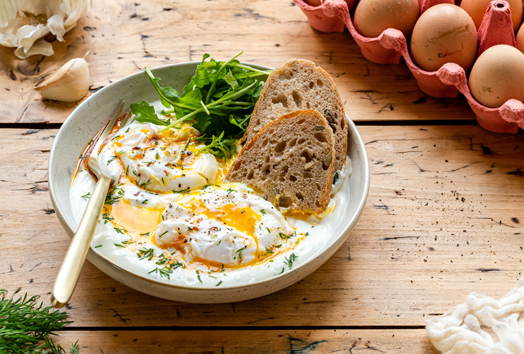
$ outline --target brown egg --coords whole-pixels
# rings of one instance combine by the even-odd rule
[[[359,33],[367,37],[378,37],[385,29],[392,28],[402,31],[406,37],[410,36],[419,14],[419,5],[418,0],[360,0],[355,11],[354,20],[355,27]]]
[[[465,11],[456,5],[448,4],[440,4],[430,8],[423,13],[417,22],[414,28],[411,40],[411,54],[416,63],[423,69],[429,71],[437,71],[444,63],[452,62],[461,66],[467,71],[472,65],[475,59],[477,48],[477,31],[472,19]]]
[[[320,0],[303,0],[310,5],[315,6],[320,6],[322,1]],[[357,0],[345,0],[346,4],[347,3],[349,10],[352,10]]]
[[[520,51],[524,53],[524,25],[522,25],[517,35],[516,40],[517,47]]]
[[[464,9],[472,18],[476,26],[477,30],[480,26],[488,7],[492,0],[462,0],[460,7]],[[514,31],[517,31],[520,25],[522,19],[523,9],[523,5],[522,0],[506,0],[509,4],[512,15],[512,19],[514,28]]]
[[[500,107],[508,100],[513,98],[524,102],[524,54],[514,47],[506,45],[498,45],[490,48],[483,52],[476,62],[472,69],[469,80],[469,87],[474,98],[480,103],[488,107]]]

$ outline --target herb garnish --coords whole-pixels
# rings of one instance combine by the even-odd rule
[[[339,173],[340,172],[336,171],[333,177],[333,181],[332,184],[336,184],[337,180],[338,182],[339,177]]]
[[[239,259],[242,260],[242,252],[246,249],[245,245],[244,247],[239,249],[234,253],[238,253],[239,255]]]
[[[148,185],[152,183],[150,177],[147,181],[139,185],[139,187],[145,189]]]
[[[162,265],[168,262],[168,259],[163,255],[165,254],[161,254],[159,258],[161,258],[156,262],[155,263],[155,264],[160,265]]]
[[[152,260],[155,254],[153,248],[149,248],[151,249],[147,249],[139,250],[137,255],[140,260],[146,259],[150,261]]]
[[[212,154],[218,158],[224,159],[226,160],[232,156],[235,151],[235,146],[237,139],[224,139],[224,131],[218,137],[212,136],[211,138],[207,137],[201,137],[195,138],[195,141],[202,142],[208,145],[198,150],[196,153],[197,155],[203,153],[208,153]]]
[[[113,204],[121,200],[124,194],[123,189],[118,187],[120,187],[124,184],[119,184],[111,189],[106,197],[105,204]]]
[[[173,272],[173,270],[167,267],[161,268],[158,267],[147,273],[150,274],[152,273],[159,274],[161,278],[164,277],[170,279],[170,274],[174,273]]]
[[[175,263],[171,263],[170,262],[169,267],[174,270],[180,267],[185,268],[185,267],[181,262],[177,261],[173,262]]]
[[[172,190],[172,193],[177,193],[181,194],[188,193],[191,191],[189,190],[191,189],[187,188],[182,190],[176,191],[178,190]]]
[[[108,165],[115,160],[116,160],[117,156],[113,155],[107,162],[107,166]]]
[[[288,239],[293,237],[296,236],[296,231],[293,231],[291,234],[287,235],[283,233],[279,233],[279,237],[282,239]]]
[[[102,220],[104,220],[104,224],[106,224],[111,221],[114,221],[114,218],[110,216],[110,214],[106,212],[105,211],[102,215]]]
[[[164,115],[174,114],[174,121],[160,119],[157,115],[154,108],[145,101],[131,104],[131,109],[137,121],[144,123],[151,123],[164,126],[160,131],[172,128],[177,128],[178,124],[191,120],[192,126],[201,133],[202,137],[196,139],[208,145],[204,151],[212,154],[221,159],[228,159],[235,151],[236,142],[243,134],[248,126],[251,115],[264,83],[261,79],[265,79],[271,71],[264,71],[240,64],[236,58],[243,53],[241,52],[226,62],[213,60],[206,61],[210,56],[205,54],[202,61],[197,67],[194,75],[180,94],[172,87],[159,85],[160,78],[155,77],[147,67],[145,72],[158,94],[162,104],[169,111],[162,111]]]
[[[190,137],[187,142],[184,148],[181,153],[181,155],[185,155],[185,153],[192,139],[191,137]]]
[[[66,321],[67,313],[55,310],[50,306],[44,308],[43,303],[37,304],[38,296],[27,297],[27,292],[24,296],[17,299],[5,299],[7,291],[0,289],[0,351],[3,353],[40,353],[65,354],[65,350],[60,345],[55,343],[53,337],[56,331],[60,330],[67,324],[72,323],[72,321]],[[71,354],[78,354],[79,350],[78,341],[70,346]]]
[[[288,259],[286,256],[284,263],[292,270],[293,262],[295,262],[298,257],[293,252],[289,257]]]
[[[139,122],[145,123],[147,122],[152,123],[158,125],[162,125],[166,126],[169,125],[169,120],[163,120],[159,119],[155,112],[155,108],[151,106],[145,101],[143,99],[141,103],[134,103],[130,105],[132,112],[135,116],[135,120]]]

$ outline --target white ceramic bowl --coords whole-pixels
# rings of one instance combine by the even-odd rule
[[[158,297],[171,300],[198,303],[216,303],[240,301],[266,295],[282,289],[302,279],[317,269],[336,252],[349,235],[361,214],[368,194],[370,176],[367,156],[363,142],[354,124],[348,119],[349,124],[348,145],[348,155],[353,163],[353,171],[350,177],[350,202],[346,219],[335,229],[336,235],[330,235],[329,240],[311,259],[287,272],[269,279],[239,286],[226,286],[211,288],[199,288],[188,286],[175,285],[140,276],[118,266],[110,259],[98,253],[92,248],[88,251],[87,259],[99,269],[114,279],[136,290]],[[56,137],[50,154],[49,167],[49,190],[56,213],[62,225],[70,237],[74,236],[75,228],[69,200],[69,191],[72,174],[76,163],[84,148],[97,131],[105,124],[120,101],[125,99],[127,106],[123,108],[128,111],[130,103],[146,100],[150,102],[158,99],[156,92],[143,72],[139,72],[112,83],[87,99],[74,110],[62,126]],[[152,70],[156,77],[162,77],[161,84],[172,86],[180,92],[193,74],[199,62],[188,62],[159,67]],[[260,69],[271,69],[259,65],[247,64]]]

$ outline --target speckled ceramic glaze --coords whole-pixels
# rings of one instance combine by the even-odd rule
[[[350,178],[350,203],[345,220],[336,230],[336,234],[307,262],[291,270],[273,278],[240,286],[205,289],[170,284],[139,276],[114,264],[112,260],[90,249],[87,257],[89,261],[102,271],[114,279],[136,290],[158,297],[171,300],[198,303],[215,303],[241,301],[266,295],[284,288],[300,280],[320,267],[340,247],[356,224],[365,204],[369,187],[369,166],[364,145],[354,124],[349,119],[348,154],[353,163],[353,172]],[[69,200],[69,193],[71,178],[77,161],[87,143],[107,121],[120,101],[125,100],[127,104],[124,110],[129,110],[129,104],[143,100],[153,101],[159,98],[144,73],[140,72],[124,78],[102,89],[90,97],[75,109],[65,122],[56,137],[51,151],[49,163],[49,190],[56,213],[62,225],[71,238],[74,233],[74,223]],[[152,70],[155,76],[162,78],[161,85],[169,85],[181,92],[183,87],[194,73],[198,62],[190,62],[160,67]],[[262,66],[247,64],[260,69],[270,69]]]

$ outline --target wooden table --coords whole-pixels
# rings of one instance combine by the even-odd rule
[[[206,52],[222,60],[244,50],[241,60],[276,67],[293,58],[307,58],[327,69],[337,84],[349,115],[354,119],[366,145],[371,165],[371,190],[365,210],[350,238],[328,262],[310,276],[283,291],[250,301],[217,305],[182,304],[158,299],[124,287],[87,262],[67,311],[74,322],[58,335],[63,345],[80,339],[81,353],[328,353],[436,353],[425,332],[424,321],[447,311],[473,291],[500,298],[522,277],[523,259],[524,134],[506,135],[491,134],[478,126],[464,98],[450,99],[433,98],[421,93],[405,65],[377,65],[366,61],[348,33],[326,34],[312,30],[298,7],[289,0],[242,1],[94,0],[86,17],[67,35],[65,43],[53,42],[56,54],[46,58],[38,56],[22,61],[15,58],[12,49],[0,48],[0,95],[0,289],[40,296],[48,305],[50,290],[69,241],[54,212],[47,190],[47,163],[51,145],[59,127],[76,105],[44,101],[31,88],[69,59],[89,53],[92,86],[91,93],[120,78],[145,68],[198,59]]]

